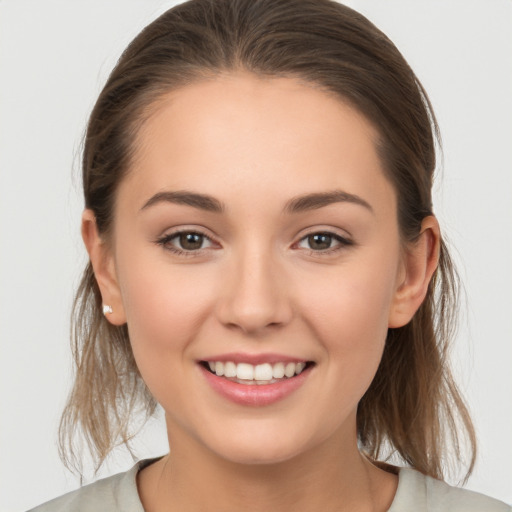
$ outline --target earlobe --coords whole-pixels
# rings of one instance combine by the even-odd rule
[[[86,208],[82,215],[81,232],[83,240],[87,250],[102,297],[103,305],[108,305],[112,311],[105,315],[109,322],[115,325],[123,325],[126,321],[125,314],[120,291],[115,270],[114,258],[112,252],[98,232],[95,216],[92,210]]]
[[[403,260],[403,270],[397,285],[389,315],[388,327],[397,328],[406,325],[412,318],[422,303],[427,293],[429,284],[438,265],[440,246],[440,231],[438,222],[434,216],[429,216],[423,219],[419,239],[406,250]]]

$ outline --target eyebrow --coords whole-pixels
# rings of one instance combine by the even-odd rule
[[[208,195],[196,193],[188,191],[166,191],[164,192],[160,192],[154,195],[145,203],[141,209],[142,210],[146,209],[158,203],[165,202],[190,206],[199,209],[216,213],[222,213],[225,209],[222,203],[213,197]]]
[[[312,193],[296,197],[287,202],[284,208],[284,212],[289,213],[298,213],[318,209],[336,203],[350,203],[362,206],[374,213],[373,209],[369,203],[357,195],[348,193],[341,190],[335,190],[326,192]],[[189,191],[164,191],[153,195],[143,206],[140,210],[144,210],[156,204],[164,202],[186,205],[203,210],[216,213],[221,213],[225,211],[225,206],[217,199],[209,195],[197,193]]]
[[[374,213],[373,209],[369,203],[360,197],[354,194],[351,194],[341,190],[335,190],[326,192],[308,194],[291,199],[286,205],[284,210],[288,213],[297,213],[317,209],[336,203],[350,203],[362,206]]]

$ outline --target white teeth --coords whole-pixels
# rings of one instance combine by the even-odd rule
[[[285,376],[289,378],[294,376],[296,364],[294,363],[287,363],[285,367]]]
[[[285,374],[285,368],[284,363],[275,363],[277,364],[273,365],[273,369],[272,374],[273,372],[273,378],[283,378]]]
[[[232,362],[226,362],[224,365],[224,376],[232,378],[233,377],[237,377],[237,366]]]
[[[217,376],[223,376],[224,374],[224,363],[220,362],[216,362],[215,365],[215,372]]]
[[[273,370],[271,365],[267,363],[259,365],[258,364],[255,368],[254,373],[254,379],[259,381],[264,380],[271,380],[273,376]]]
[[[236,376],[238,379],[245,380],[254,380],[254,366],[250,364],[244,363],[239,363],[236,368]]]
[[[231,361],[222,362],[216,361],[208,361],[208,365],[211,371],[217,375],[242,381],[247,384],[266,384],[274,382],[285,377],[290,378],[301,373],[306,366],[306,362],[293,362],[285,363],[281,362],[273,364],[265,363],[257,365],[253,365],[246,363],[240,363],[236,364]]]

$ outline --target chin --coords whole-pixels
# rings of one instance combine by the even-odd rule
[[[262,447],[258,449],[248,449],[246,447],[238,449],[232,446],[228,453],[216,453],[226,460],[234,464],[258,466],[279,464],[290,460],[299,455],[300,451],[295,451],[283,450],[282,447],[277,447],[272,451],[267,447]]]
[[[232,463],[244,465],[269,465],[282,463],[294,459],[310,449],[315,443],[301,435],[295,435],[288,430],[282,434],[277,434],[274,432],[247,432],[243,435],[226,436],[223,440],[219,439],[209,447],[216,455]]]

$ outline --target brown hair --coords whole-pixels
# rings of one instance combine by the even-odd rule
[[[260,76],[293,77],[313,84],[355,107],[373,123],[381,136],[377,147],[386,173],[395,188],[398,200],[398,220],[404,244],[416,240],[422,220],[432,213],[431,192],[439,134],[432,108],[423,87],[393,43],[363,16],[345,6],[329,0],[192,0],[169,10],[143,30],[123,53],[100,95],[89,119],[83,154],[83,182],[86,207],[94,211],[100,233],[108,240],[116,189],[129,168],[141,124],[165,93],[187,84],[235,70],[244,70]],[[475,461],[475,436],[470,417],[449,370],[447,355],[457,303],[458,280],[446,247],[442,241],[439,266],[429,286],[427,297],[408,326],[389,330],[381,363],[373,382],[358,406],[357,425],[361,450],[374,460],[393,454],[425,474],[442,479],[450,445],[458,458],[462,462],[460,440],[467,441],[470,448],[468,477]],[[114,327],[102,315],[100,294],[90,263],[85,270],[74,304],[73,347],[77,376],[61,421],[60,436],[61,455],[69,467],[81,462],[73,449],[74,434],[81,431],[99,467],[115,444],[128,444],[133,434],[131,421],[137,407],[150,417],[157,406],[141,379],[132,354],[126,326]]]

